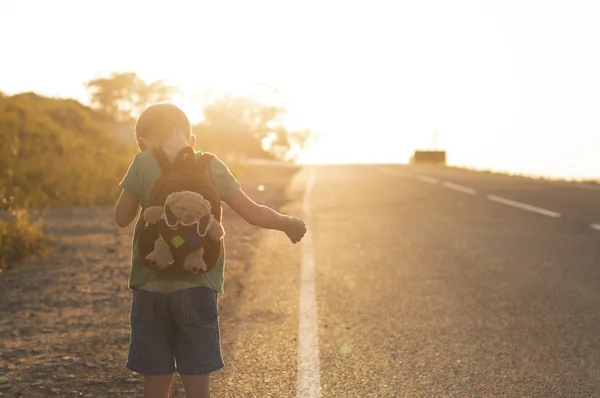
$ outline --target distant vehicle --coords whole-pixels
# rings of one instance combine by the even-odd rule
[[[429,164],[446,165],[446,151],[438,150],[416,150],[413,155],[410,159],[410,164]]]

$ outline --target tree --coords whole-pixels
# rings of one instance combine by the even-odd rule
[[[118,121],[127,121],[138,116],[146,106],[152,103],[169,100],[176,94],[180,92],[177,87],[166,84],[163,80],[147,83],[133,72],[115,73],[106,78],[100,78],[91,80],[86,83],[86,87],[90,92],[92,106],[111,115]]]
[[[264,141],[268,151],[272,154],[273,157],[279,160],[294,161],[299,154],[300,150],[304,148],[308,141],[313,138],[313,134],[310,130],[290,131],[280,125],[276,130],[267,136]]]
[[[203,108],[204,121],[193,128],[203,149],[211,151],[221,155],[230,154],[259,158],[267,158],[281,160],[294,160],[294,149],[303,147],[306,141],[310,136],[310,131],[292,132],[286,129],[283,123],[283,116],[287,111],[281,106],[264,104],[249,97],[234,97],[226,95],[217,98]]]

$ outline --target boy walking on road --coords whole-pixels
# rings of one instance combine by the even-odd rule
[[[225,249],[222,243],[215,256],[215,263],[204,271],[196,273],[177,265],[162,267],[149,265],[139,253],[139,235],[148,225],[144,220],[144,210],[156,201],[154,186],[162,175],[175,164],[186,150],[193,154],[197,162],[188,163],[192,169],[198,163],[203,163],[202,168],[195,171],[203,174],[219,200],[227,204],[247,222],[260,228],[279,230],[285,233],[293,243],[300,242],[306,231],[306,226],[300,219],[281,214],[270,208],[256,203],[246,195],[226,165],[216,157],[190,150],[195,144],[195,137],[191,131],[191,125],[185,113],[173,104],[159,103],[148,107],[138,119],[135,128],[136,137],[141,152],[136,155],[120,184],[122,191],[115,207],[115,221],[121,227],[127,227],[135,220],[141,206],[142,212],[136,224],[133,239],[131,268],[129,286],[132,290],[131,321],[131,336],[126,368],[144,375],[144,397],[168,398],[173,375],[177,371],[180,375],[187,397],[210,397],[209,374],[224,367],[221,351],[217,305],[217,294],[223,293]],[[206,236],[213,221],[220,221],[211,215],[204,225],[201,219],[191,224],[181,223],[184,228],[191,225],[201,238],[192,241],[196,244]],[[167,246],[174,250],[183,243],[167,240]],[[166,203],[163,217],[170,228]],[[188,172],[185,178],[193,178]],[[220,208],[214,214],[220,215]],[[200,231],[205,228],[204,236]]]

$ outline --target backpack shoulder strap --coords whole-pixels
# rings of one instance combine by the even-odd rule
[[[200,156],[196,161],[196,167],[198,171],[204,171],[204,170],[208,165],[216,156],[208,152],[203,152]]]
[[[153,154],[157,161],[163,171],[167,171],[171,169],[172,165],[170,161],[168,159],[162,148],[158,147],[153,149]]]

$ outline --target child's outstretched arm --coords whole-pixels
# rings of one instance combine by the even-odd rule
[[[119,185],[122,189],[121,193],[115,206],[114,213],[115,221],[119,227],[125,228],[130,225],[135,219],[138,213],[140,202],[139,198],[140,198],[141,187],[140,180],[140,163],[139,156],[136,155]]]
[[[135,219],[137,215],[139,207],[139,203],[136,197],[131,194],[125,190],[123,190],[120,195],[118,200],[115,206],[114,213],[115,221],[119,227],[125,228],[130,225]]]
[[[242,189],[239,190],[224,202],[230,207],[246,221],[250,224],[260,228],[277,230],[285,232],[289,238],[294,244],[300,241],[306,232],[306,227],[303,221],[297,218],[279,213],[267,206],[259,205],[246,195]]]

